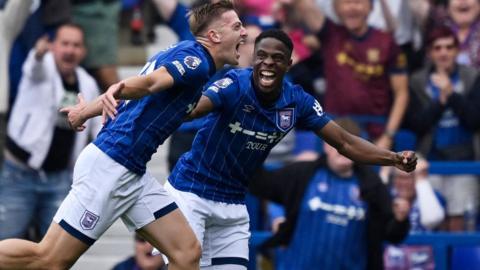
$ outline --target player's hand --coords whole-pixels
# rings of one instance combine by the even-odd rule
[[[83,116],[82,112],[86,106],[86,103],[84,99],[82,94],[78,94],[77,99],[78,103],[76,105],[72,106],[65,107],[61,109],[60,108],[60,112],[65,113],[67,114],[70,127],[74,130],[79,132],[84,130],[86,127],[84,124],[86,120]]]
[[[409,201],[406,199],[398,197],[399,198],[395,198],[393,202],[393,213],[397,221],[403,221],[408,217],[410,210],[411,206]]]
[[[395,167],[401,170],[408,172],[415,170],[417,163],[417,157],[414,151],[404,151],[402,152],[396,153],[395,163]]]
[[[117,113],[118,99],[117,101],[116,97],[125,86],[123,82],[120,82],[115,84],[111,85],[105,93],[101,95],[101,100],[103,107],[102,117],[103,119],[103,123],[105,123],[107,119],[107,117],[114,119]]]

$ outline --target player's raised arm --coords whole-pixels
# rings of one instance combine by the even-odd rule
[[[334,147],[343,155],[357,162],[379,165],[385,165],[394,166],[404,171],[409,172],[415,170],[417,159],[414,152],[408,151],[397,153],[378,147],[371,143],[359,137],[352,135],[340,127],[332,121],[331,121],[319,130],[316,131],[317,135],[321,136],[326,142]]]
[[[110,87],[101,98],[104,111],[109,117],[114,118],[117,113],[116,107],[118,106],[118,99],[138,99],[143,97],[172,87],[174,83],[174,79],[170,74],[165,67],[161,67],[146,75],[142,75],[131,77],[122,81],[122,87]]]

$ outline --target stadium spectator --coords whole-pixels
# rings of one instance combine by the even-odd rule
[[[135,234],[134,240],[135,250],[135,254],[127,259],[121,262],[114,266],[113,270],[167,270],[167,267],[164,262],[162,256],[152,256],[151,254],[154,247],[138,234]]]
[[[22,67],[30,51],[35,45],[37,40],[45,34],[52,36],[58,27],[59,26],[70,21],[71,19],[70,1],[58,0],[33,0],[30,9],[30,14],[21,32],[13,44],[9,66],[10,91],[9,100],[9,105],[12,106],[18,91],[18,87],[22,74]]]
[[[81,100],[78,105],[66,107],[60,111],[75,115],[76,120],[70,122],[73,129],[83,131],[85,120],[105,112],[114,119],[108,120],[96,139],[83,150],[76,162],[72,189],[60,206],[47,233],[39,243],[14,239],[0,240],[0,269],[17,269],[26,266],[33,269],[66,269],[71,267],[78,259],[117,219],[122,218],[127,227],[138,232],[157,248],[166,254],[169,260],[169,269],[199,269],[200,245],[181,212],[166,190],[146,170],[146,164],[158,148],[181,123],[193,108],[201,95],[202,87],[217,69],[227,64],[236,65],[239,57],[238,47],[247,35],[230,1],[226,1],[205,5],[193,10],[189,19],[192,32],[196,37],[197,41],[182,41],[158,53],[146,64],[138,76],[132,76],[117,84],[112,85],[105,94],[87,104]],[[409,156],[391,155],[391,162],[413,171],[417,159],[410,153],[405,153]],[[115,110],[118,104],[111,106],[110,102],[130,98],[135,100],[123,102],[119,114]]]
[[[8,108],[9,92],[9,70],[8,66],[12,45],[15,39],[22,29],[28,17],[31,4],[32,4],[33,0],[19,1],[9,0],[11,1],[0,1],[0,163],[3,159],[3,151],[5,139],[6,127],[6,121]]]
[[[332,146],[325,144],[325,156],[317,160],[292,163],[279,170],[259,172],[250,182],[249,189],[253,194],[280,204],[286,208],[286,221],[281,225],[275,235],[264,243],[262,247],[286,246],[278,260],[279,264],[276,269],[382,269],[382,242],[386,240],[396,243],[402,241],[408,233],[409,227],[408,217],[409,201],[400,198],[393,203],[388,190],[374,171],[365,166],[361,166],[340,154]],[[336,119],[338,124],[353,134],[360,135],[360,128],[351,119]]]
[[[411,173],[405,173],[399,170],[393,169],[391,172],[393,191],[393,195],[404,199],[410,201],[412,206],[409,214],[410,224],[410,233],[431,232],[438,229],[440,224],[444,221],[445,215],[445,202],[442,196],[434,190],[429,182],[428,168],[429,164],[425,159],[419,159],[415,172]],[[434,269],[434,259],[432,247],[419,245],[412,246],[402,245],[396,246],[390,245],[385,250],[384,256],[385,270],[416,269]]]
[[[162,18],[166,23],[177,35],[179,40],[194,40],[194,36],[190,31],[187,19],[187,6],[181,3],[176,0],[153,0],[158,12]],[[194,3],[195,6],[202,4],[200,3]],[[199,2],[208,2],[206,1],[196,1]]]
[[[371,139],[379,146],[389,149],[392,145],[393,138],[398,129],[403,117],[408,101],[408,94],[406,68],[407,63],[405,56],[395,42],[391,34],[385,33],[368,26],[367,20],[373,5],[370,0],[337,0],[333,1],[335,11],[339,18],[341,25],[335,23],[326,18],[312,0],[296,0],[293,7],[300,13],[304,21],[311,31],[316,33],[321,43],[321,51],[324,58],[324,69],[326,82],[325,105],[326,111],[335,115],[369,115],[386,117],[386,124],[367,124],[367,130]]]
[[[457,63],[469,66],[480,68],[480,1],[476,0],[449,0],[447,6],[446,11],[441,7],[433,6],[432,1],[426,0],[419,1],[415,0],[410,0],[414,3],[416,10],[415,14],[418,20],[425,26],[424,32],[428,34],[430,30],[440,25],[445,25],[451,28],[455,33],[459,41],[459,52],[457,56]]]
[[[93,100],[98,94],[98,88],[92,77],[87,74],[85,70],[78,66],[86,53],[83,43],[83,32],[77,25],[67,24],[59,28],[53,42],[49,43],[46,37],[40,39],[29,55],[23,67],[23,76],[20,83],[18,96],[14,104],[8,125],[5,159],[0,179],[0,239],[11,238],[24,238],[31,222],[35,222],[40,235],[44,235],[58,207],[70,189],[73,162],[80,151],[88,142],[88,137],[94,135],[100,126],[99,121],[89,121],[87,133],[77,134],[69,128],[66,114],[57,112],[60,108],[76,103],[78,93],[82,93],[87,100]]]
[[[72,14],[74,22],[79,24],[85,30],[85,39],[86,47],[89,52],[82,64],[95,78],[102,89],[106,89],[111,85],[119,81],[116,65],[117,63],[118,41],[119,25],[119,16],[121,5],[119,0],[72,0]]]
[[[415,73],[410,79],[411,98],[407,115],[405,121],[406,125],[418,135],[418,151],[430,160],[450,161],[467,160],[473,160],[480,152],[475,146],[475,135],[480,129],[480,84],[480,78],[477,70],[460,64],[456,64],[455,60],[459,52],[459,42],[455,34],[448,27],[442,26],[432,30],[427,40],[427,52],[431,61],[430,65]],[[432,175],[431,180],[434,187],[440,191],[447,201],[448,229],[454,231],[459,231],[464,229],[463,215],[467,202],[474,202],[474,208],[478,205],[479,185],[475,175]]]

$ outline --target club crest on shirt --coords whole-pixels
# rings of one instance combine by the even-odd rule
[[[100,217],[87,210],[86,209],[80,220],[80,224],[83,229],[86,230],[92,230],[96,225]]]
[[[283,131],[287,131],[288,130],[293,126],[294,122],[294,109],[292,108],[286,108],[277,112],[276,121],[277,127]]]
[[[184,64],[189,68],[193,70],[197,68],[200,65],[201,61],[198,57],[194,56],[186,56],[184,59]]]
[[[380,52],[379,50],[375,48],[372,48],[367,50],[367,58],[369,62],[373,63],[377,63],[379,61],[380,57]]]
[[[232,79],[227,77],[228,78],[224,78],[219,80],[215,82],[214,81],[214,85],[215,85],[220,88],[224,88],[228,87],[232,82],[233,84],[233,80]]]

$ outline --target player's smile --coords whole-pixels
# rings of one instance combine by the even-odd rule
[[[253,76],[256,88],[264,93],[269,93],[281,88],[284,76],[291,64],[290,55],[285,45],[279,40],[272,38],[266,38],[261,40],[257,46],[254,56]]]

